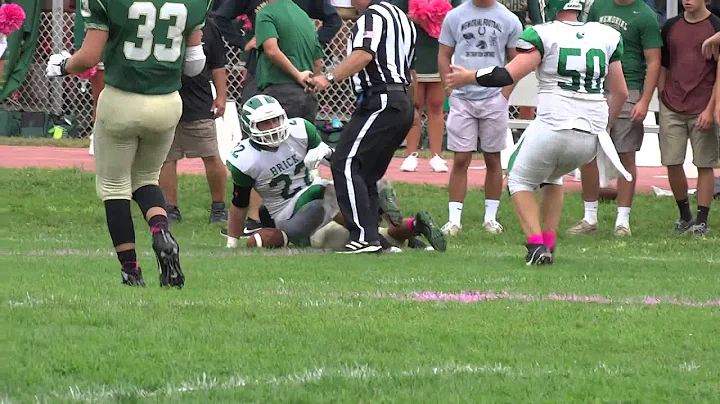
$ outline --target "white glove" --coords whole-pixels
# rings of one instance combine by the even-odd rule
[[[69,52],[63,51],[58,54],[54,54],[50,56],[46,70],[46,75],[49,77],[59,77],[64,76],[68,74],[65,69],[65,65],[67,61],[71,56]]]
[[[333,151],[328,145],[323,142],[321,142],[316,148],[309,150],[304,159],[304,163],[307,168],[311,170],[315,169],[319,166],[323,159],[330,159],[333,153]]]
[[[229,248],[236,248],[238,245],[239,238],[230,237],[228,235],[226,247]]]

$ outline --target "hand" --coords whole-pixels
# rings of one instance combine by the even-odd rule
[[[331,84],[324,76],[316,76],[312,78],[312,87],[316,90],[323,91],[328,88]]]
[[[501,93],[504,98],[509,101],[509,98],[513,90],[513,88],[512,86],[502,87]]]
[[[301,71],[303,72],[298,72],[295,78],[296,82],[302,86],[307,91],[312,90],[314,86],[312,79],[314,76],[313,72],[309,71]]]
[[[250,52],[253,49],[257,49],[257,45],[256,38],[253,36],[250,41],[247,42],[244,48],[245,53],[246,52]]]
[[[713,113],[711,108],[707,108],[699,115],[697,122],[696,127],[701,130],[706,130],[710,128],[713,124]]]
[[[644,122],[648,112],[649,104],[647,101],[639,100],[632,109],[631,114],[631,120],[636,123],[640,123]]]
[[[54,54],[50,56],[46,70],[47,77],[58,77],[65,76],[68,74],[65,68],[67,61],[71,56],[69,52],[63,51],[58,54]]]
[[[334,151],[325,143],[321,142],[318,146],[308,151],[303,161],[305,165],[308,169],[313,170],[317,168],[324,159],[330,159]]]
[[[720,33],[716,33],[716,34],[709,38],[704,41],[702,45],[702,53],[705,58],[709,60],[709,59],[713,58],[717,60],[720,55]]]
[[[467,69],[461,66],[455,65],[451,65],[452,72],[447,75],[445,80],[446,86],[452,89],[456,89],[468,84],[472,84],[475,80],[475,72]]]
[[[213,104],[211,110],[214,114],[214,119],[216,119],[223,116],[226,108],[226,101],[224,97],[217,97],[213,102]]]
[[[236,238],[228,236],[227,238],[227,242],[226,247],[229,248],[237,248],[239,239],[237,238]]]

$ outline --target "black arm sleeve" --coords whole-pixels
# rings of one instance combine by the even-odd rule
[[[492,72],[478,76],[476,74],[476,80],[479,85],[485,87],[503,87],[511,85],[515,82],[509,72],[503,67],[494,67]]]
[[[249,5],[249,1],[245,0],[225,0],[219,7],[216,13],[215,22],[217,26],[228,43],[232,46],[234,46],[244,50],[245,41],[242,35],[234,28],[233,21],[240,15],[245,14]]]
[[[252,187],[242,187],[234,184],[232,204],[236,207],[241,209],[249,207],[250,196]]]

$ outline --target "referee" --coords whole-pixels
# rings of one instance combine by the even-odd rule
[[[395,151],[399,147],[413,123],[414,113],[413,102],[408,94],[414,69],[416,30],[413,24],[399,8],[386,1],[376,0],[353,0],[353,5],[361,14],[351,32],[352,53],[332,72],[314,77],[311,84],[317,89],[324,90],[336,82],[344,80],[352,76],[358,97],[358,104],[352,118],[344,128],[332,158],[331,167],[339,206],[350,234],[350,239],[342,253],[372,253],[381,251],[378,230],[378,193],[376,182],[383,177]]]

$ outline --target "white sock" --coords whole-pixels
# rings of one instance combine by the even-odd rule
[[[627,228],[629,228],[630,211],[632,209],[629,207],[618,207],[617,210],[617,217],[615,226],[617,227],[622,225],[623,226]]]
[[[496,221],[497,211],[499,206],[500,200],[491,200],[485,199],[485,212],[484,223],[491,221]]]
[[[599,203],[598,201],[589,202],[585,200],[584,205],[585,212],[583,220],[584,220],[591,225],[598,223],[597,215]]]
[[[461,225],[461,219],[463,206],[463,202],[449,202],[449,222],[457,225]]]

